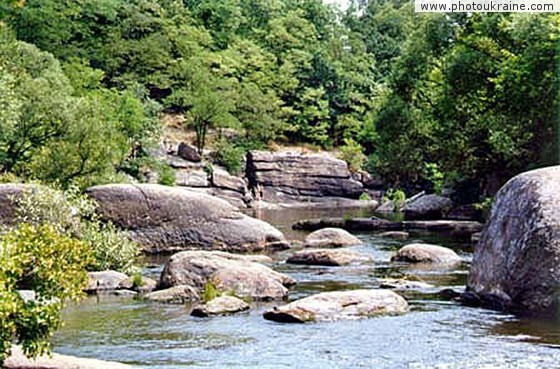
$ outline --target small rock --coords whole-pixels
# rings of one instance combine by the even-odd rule
[[[294,264],[314,265],[331,266],[340,266],[347,265],[351,263],[367,261],[369,258],[359,253],[353,251],[347,250],[319,249],[311,249],[309,250],[303,250],[292,255],[288,258],[287,263]]]
[[[408,239],[410,235],[408,232],[402,231],[387,231],[389,232],[385,232],[378,234],[378,236],[387,238],[391,238],[401,240],[406,240]]]
[[[416,243],[414,244],[410,244],[403,247],[392,257],[391,261],[420,262],[449,263],[457,263],[463,260],[451,249],[440,246],[427,244]]]
[[[179,144],[177,152],[178,156],[186,160],[193,162],[200,162],[202,159],[196,148],[188,144],[182,142],[182,143]]]
[[[342,229],[338,228],[323,228],[308,235],[305,240],[304,247],[326,248],[329,247],[342,247],[346,246],[359,245],[363,242],[348,232]]]
[[[200,297],[197,291],[193,287],[184,285],[179,285],[166,289],[152,292],[145,295],[144,298],[151,301],[164,303],[179,304],[183,304],[187,302],[198,301]]]
[[[377,208],[376,207],[375,212],[382,213],[391,213],[395,212],[396,208],[395,202],[391,200],[390,200],[383,203]]]
[[[192,316],[203,317],[218,315],[225,315],[245,311],[250,309],[250,307],[247,303],[240,299],[232,296],[220,296],[206,303],[207,304],[200,305],[194,308],[191,313]]]
[[[130,290],[115,290],[111,292],[112,295],[120,297],[134,297],[138,295],[138,292]]]
[[[129,280],[129,278],[126,274],[114,271],[100,271],[96,272],[88,272],[88,282],[87,286],[84,291],[92,294],[96,293],[100,291],[107,291],[121,289],[128,289],[132,287],[132,284]]]
[[[287,323],[298,323],[328,321],[345,320],[352,320],[371,317],[382,314],[399,314],[408,311],[408,304],[405,299],[392,291],[379,289],[377,290],[357,290],[337,292],[325,292],[298,300],[284,306],[278,307],[264,313],[264,319]]]
[[[414,281],[405,279],[398,279],[386,278],[384,279],[380,279],[381,285],[380,283],[380,288],[400,290],[416,290],[429,289],[434,287],[433,285],[426,283],[418,281]]]

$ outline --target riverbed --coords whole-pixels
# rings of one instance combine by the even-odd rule
[[[439,297],[438,291],[444,288],[464,289],[474,245],[435,235],[413,234],[407,242],[388,239],[369,233],[356,233],[365,244],[350,248],[371,257],[372,262],[341,267],[323,267],[290,265],[283,263],[290,251],[274,254],[273,268],[295,278],[299,284],[290,292],[290,301],[319,292],[360,288],[380,288],[380,278],[391,277],[420,280],[435,286],[424,290],[400,292],[411,304],[411,311],[405,315],[329,323],[303,324],[282,324],[263,320],[262,312],[283,302],[253,304],[251,312],[232,316],[208,318],[194,318],[189,315],[191,306],[161,305],[125,297],[103,296],[91,297],[66,309],[64,313],[65,326],[55,337],[55,352],[66,354],[129,363],[138,368],[279,368],[325,369],[329,368],[436,369],[505,369],[560,368],[560,322],[529,320],[483,309],[465,307]],[[415,241],[425,241],[452,248],[466,261],[457,268],[441,268],[390,262],[391,254],[403,245]],[[290,231],[290,225],[296,220],[313,216],[325,216],[326,212],[283,210],[260,212],[256,215],[279,227],[291,239],[302,239],[306,233]],[[147,264],[160,264],[144,270],[147,275],[157,275],[164,258],[151,258]],[[349,215],[348,210],[330,210],[327,215],[334,216]]]

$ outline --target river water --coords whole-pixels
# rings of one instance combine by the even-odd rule
[[[517,319],[513,316],[482,309],[468,308],[439,298],[437,292],[443,288],[463,289],[466,281],[473,246],[433,235],[414,234],[407,242],[385,239],[369,233],[356,233],[365,244],[351,248],[371,257],[374,262],[337,268],[287,265],[283,263],[289,252],[274,254],[275,269],[293,276],[299,282],[290,295],[291,300],[319,292],[357,288],[378,288],[380,277],[404,277],[418,279],[437,286],[423,291],[402,293],[412,307],[406,315],[329,323],[301,324],[283,324],[266,321],[262,317],[263,311],[279,303],[254,304],[250,313],[214,318],[190,318],[190,306],[161,305],[128,298],[105,296],[91,297],[77,305],[67,308],[64,314],[65,327],[55,337],[55,351],[60,353],[129,363],[138,368],[275,368],[329,369],[334,368],[425,369],[507,369],[560,368],[560,322]],[[390,262],[391,253],[405,244],[416,240],[434,242],[454,249],[467,261],[459,268],[445,269]],[[281,228],[292,239],[301,239],[306,234],[291,231],[289,225],[296,220],[325,213],[281,210],[256,214]],[[343,210],[328,212],[330,216],[343,215]],[[147,274],[156,274],[158,269],[146,269]]]

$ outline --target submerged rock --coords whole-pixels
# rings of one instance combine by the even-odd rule
[[[368,257],[357,252],[349,250],[331,249],[312,249],[300,251],[292,255],[287,259],[287,263],[294,264],[314,265],[331,266],[342,266],[357,262],[361,262],[369,260]]]
[[[177,304],[183,304],[189,302],[198,301],[200,298],[199,292],[193,287],[185,285],[178,285],[169,288],[157,291],[151,292],[145,295],[144,298],[151,301],[164,303]]]
[[[380,288],[400,290],[422,290],[434,288],[434,286],[425,282],[403,279],[384,278],[379,280],[380,284]]]
[[[307,236],[304,243],[304,247],[326,248],[329,247],[342,247],[347,246],[358,245],[362,244],[362,241],[348,232],[342,229],[338,228],[325,228],[319,230],[312,233]]]
[[[407,232],[403,231],[387,231],[389,232],[385,232],[378,234],[378,236],[387,238],[391,238],[399,240],[407,240],[410,236],[411,235]]]
[[[41,356],[36,359],[29,359],[24,356],[22,349],[18,346],[13,346],[11,356],[7,358],[3,365],[3,369],[101,369],[132,369],[132,366],[114,362],[103,361],[94,359],[81,358],[57,354],[53,354],[52,357],[46,356]]]
[[[287,287],[294,285],[296,281],[288,276],[277,272],[262,264],[252,261],[251,256],[236,255],[222,252],[196,251],[185,251],[173,255],[166,264],[161,276],[159,287],[166,288],[178,285],[185,285],[192,286],[201,294],[207,284],[210,284],[220,292],[228,293],[233,292],[236,296],[247,297],[258,300],[284,299],[288,293]]]
[[[560,303],[560,165],[527,172],[513,178],[496,195],[488,223],[475,250],[467,286],[467,290],[473,299],[480,299],[481,304],[495,308],[558,316]]]
[[[99,212],[102,217],[129,231],[131,238],[140,243],[144,251],[150,253],[169,253],[189,249],[222,250],[240,252],[253,252],[268,249],[282,249],[290,247],[282,233],[268,223],[244,215],[226,201],[201,193],[182,188],[157,185],[144,185],[116,184],[93,187],[87,190],[88,194],[99,203]]]
[[[278,307],[264,313],[264,319],[287,323],[299,323],[344,320],[366,318],[383,314],[399,314],[408,311],[408,305],[405,299],[390,290],[378,289],[380,290],[357,290],[337,292],[325,292],[298,300],[284,306]]]
[[[405,246],[398,250],[398,252],[392,257],[391,261],[419,262],[448,263],[458,263],[463,260],[452,250],[441,246],[418,243],[413,243]]]
[[[203,317],[207,317],[217,315],[226,315],[249,310],[250,306],[242,300],[233,296],[226,296],[228,295],[218,297],[202,305],[200,305],[194,308],[191,313],[192,316]]]

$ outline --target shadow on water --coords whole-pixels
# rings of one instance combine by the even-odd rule
[[[291,292],[290,301],[320,292],[364,288],[379,288],[381,278],[402,278],[429,283],[435,287],[425,290],[400,292],[409,302],[412,310],[406,315],[353,321],[299,325],[286,325],[265,321],[262,317],[263,311],[284,302],[253,304],[251,311],[243,314],[209,319],[194,318],[189,315],[191,306],[162,305],[126,298],[107,297],[89,298],[64,310],[65,327],[57,334],[55,341],[56,351],[66,354],[126,362],[138,368],[178,369],[183,368],[291,368],[312,369],[349,368],[404,369],[528,369],[560,367],[560,324],[556,322],[519,319],[512,316],[482,309],[468,308],[440,298],[438,291],[443,288],[464,289],[472,253],[472,245],[448,238],[419,233],[404,241],[383,238],[371,233],[356,233],[364,244],[350,248],[370,257],[371,261],[342,267],[323,267],[285,264],[285,260],[293,250],[275,254],[273,268],[297,279],[299,283]],[[404,244],[417,241],[433,243],[453,248],[463,257],[464,262],[454,267],[390,262],[391,255]],[[327,212],[319,211],[281,210],[260,215],[286,232],[294,221],[304,218],[323,216],[341,216],[341,210]],[[144,272],[150,275],[158,274],[165,259],[150,258],[146,265],[152,266]],[[303,232],[296,235],[301,239],[307,234]]]

